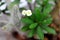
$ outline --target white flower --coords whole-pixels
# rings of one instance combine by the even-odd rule
[[[27,10],[27,14],[26,12],[27,16],[31,16],[32,14],[31,10]]]
[[[31,10],[23,10],[22,13],[22,15],[26,16],[25,15],[29,16],[33,15],[32,14]]]
[[[23,10],[22,12],[22,16],[23,14],[25,16],[27,12],[25,11],[27,10]]]

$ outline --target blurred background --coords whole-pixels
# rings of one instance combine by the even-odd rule
[[[55,2],[54,0],[49,0],[49,3],[53,5],[51,9],[52,9],[52,12],[50,13],[52,15],[53,21],[52,24],[50,24],[50,25],[52,28],[55,28],[56,32],[57,32],[57,35],[52,35],[52,34],[45,34],[45,39],[44,40],[60,40],[60,0],[56,0]],[[1,27],[7,24],[9,20],[10,17],[10,12],[7,7],[9,4],[8,3],[13,2],[14,0],[0,0],[0,27]],[[21,12],[23,9],[30,9],[33,10],[34,9],[35,0],[31,0],[31,2],[26,0],[20,0],[20,3],[19,3],[19,8]],[[10,32],[5,32],[4,31],[2,32],[2,29],[0,33],[0,40],[5,40],[5,39],[3,39],[3,37],[5,38],[6,35],[7,35],[7,37],[10,35],[11,38],[11,40],[16,40],[12,37]],[[40,0],[41,5],[42,4],[42,0]],[[28,39],[28,40],[32,40],[32,39]],[[8,1],[7,3],[6,1]],[[37,5],[38,7],[39,5]],[[4,35],[2,33],[4,33]],[[2,37],[1,35],[3,35]],[[8,40],[7,38],[6,40]],[[33,40],[35,40],[34,38]],[[20,40],[20,39],[17,39]],[[9,33],[10,33],[10,34]],[[7,34],[8,34],[8,35]],[[22,37],[21,37],[22,38]],[[10,38],[9,38],[10,39]]]

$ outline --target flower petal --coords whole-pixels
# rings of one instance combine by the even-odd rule
[[[32,14],[31,10],[27,10],[27,14],[26,12],[27,16],[31,16]]]
[[[25,17],[26,13],[26,10],[23,10],[22,12],[22,16],[23,14]]]

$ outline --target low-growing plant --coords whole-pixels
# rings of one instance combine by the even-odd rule
[[[52,28],[48,27],[50,26],[48,25],[52,23],[52,18],[50,14],[51,10],[52,12],[51,6],[52,8],[52,4],[49,3],[49,0],[43,0],[42,3],[42,5],[39,0],[36,0],[36,2],[38,6],[35,6],[34,10],[31,12],[27,12],[27,10],[24,12],[23,13],[26,13],[26,15],[24,14],[24,16],[21,20],[24,24],[23,28],[22,26],[22,31],[28,31],[28,37],[33,37],[35,33],[37,36],[38,34],[38,37],[42,40],[44,40],[44,34],[43,30],[47,31],[48,34],[56,34],[56,31]],[[29,13],[33,13],[29,16],[27,14],[31,14]]]

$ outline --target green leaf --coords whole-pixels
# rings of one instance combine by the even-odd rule
[[[38,23],[34,23],[30,25],[29,28],[32,29],[36,28],[37,24]]]
[[[20,0],[15,0],[14,2],[17,4],[19,4]]]
[[[52,11],[51,6],[52,8],[52,4],[48,4],[44,7],[43,14],[44,12],[47,16],[48,14],[49,13]]]
[[[29,27],[28,26],[24,26],[24,28],[23,26],[21,30],[24,31],[24,32],[29,30]]]
[[[31,0],[26,0],[30,3],[33,1]]]
[[[34,34],[35,30],[30,30],[28,34],[29,39],[30,38],[34,36]]]
[[[41,27],[49,33],[52,34],[56,34],[56,31],[54,29],[47,26],[43,26]]]
[[[39,25],[37,28],[37,34],[40,38],[42,40],[44,39],[44,34],[41,27]]]
[[[27,18],[22,18],[21,21],[26,24],[30,24],[34,23],[31,19]]]
[[[42,15],[43,14],[40,14],[42,8],[40,7],[35,7],[33,11],[33,13],[31,17],[31,18],[34,22],[40,20],[38,21],[42,20],[40,19]]]
[[[49,3],[47,2],[50,0],[43,0],[43,4],[45,5]]]
[[[52,18],[48,18],[43,21],[42,22],[43,24],[48,25],[52,23]]]
[[[37,22],[38,21],[39,22],[42,18],[42,16],[40,8],[39,9],[38,7],[34,9],[35,17]]]
[[[35,1],[39,4],[40,4],[40,1],[38,0]]]

